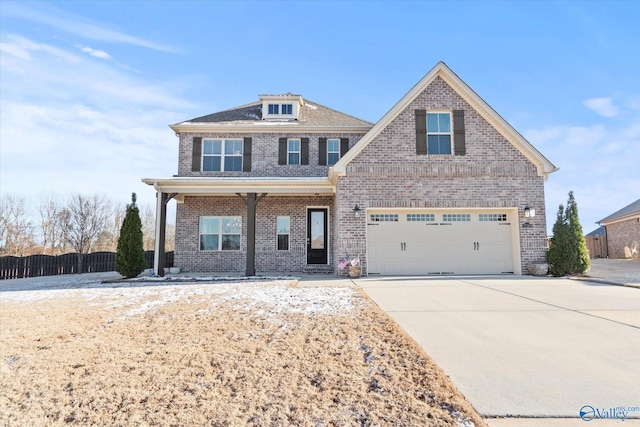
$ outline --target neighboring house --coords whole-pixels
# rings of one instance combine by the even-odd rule
[[[547,246],[544,192],[544,180],[557,168],[516,131],[441,61],[375,124],[330,109],[296,95],[263,95],[258,102],[172,125],[180,140],[178,174],[168,178],[149,178],[142,180],[158,191],[156,270],[162,273],[166,203],[172,198],[177,200],[175,264],[190,272],[226,272],[250,275],[270,272],[315,273],[345,273],[338,267],[344,258],[359,258],[365,274],[522,274],[530,263],[545,262]]]
[[[593,231],[585,235],[585,239],[587,247],[589,251],[589,255],[591,259],[598,258],[603,258],[607,257],[606,233],[604,225],[600,227]]]
[[[604,226],[606,230],[607,249],[609,258],[620,259],[640,259],[640,198],[634,202],[599,221],[598,224]]]

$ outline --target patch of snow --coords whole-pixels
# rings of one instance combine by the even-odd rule
[[[156,310],[167,304],[179,302],[207,303],[205,311],[210,313],[222,308],[243,311],[252,311],[254,316],[266,316],[273,319],[276,315],[286,313],[301,313],[309,316],[329,314],[349,313],[359,305],[359,295],[355,289],[334,287],[328,288],[317,287],[295,288],[290,286],[295,279],[273,279],[269,281],[259,281],[253,280],[233,281],[217,278],[198,278],[198,281],[181,283],[166,283],[151,282],[146,286],[138,281],[112,283],[109,288],[99,283],[86,283],[82,288],[54,289],[40,289],[10,292],[0,292],[0,301],[5,302],[23,303],[64,298],[73,298],[82,300],[99,307],[123,308],[125,317],[143,314]]]

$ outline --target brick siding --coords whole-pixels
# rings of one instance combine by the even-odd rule
[[[174,264],[180,267],[186,272],[204,272],[244,274],[246,265],[246,233],[247,207],[239,196],[225,197],[188,197],[177,206],[176,242]],[[283,197],[269,196],[259,202],[256,209],[256,253],[255,262],[256,274],[315,273],[333,273],[332,253],[334,245],[333,234],[329,230],[329,265],[306,265],[307,207],[328,207],[330,229],[333,216],[333,197],[327,196]],[[242,216],[241,246],[239,251],[199,251],[199,220],[200,216]],[[276,216],[290,216],[290,235],[289,250],[279,252],[276,248]]]
[[[319,157],[318,150],[320,137],[333,138],[349,138],[349,148],[353,147],[362,137],[364,133],[335,133],[311,134],[307,133],[293,134],[273,134],[257,133],[251,134],[219,133],[182,133],[179,138],[179,155],[178,176],[193,176],[214,177],[218,176],[245,177],[319,177],[328,175],[328,166],[318,166]],[[205,138],[239,138],[252,137],[252,157],[251,172],[192,172],[192,161],[193,139],[194,135]],[[309,138],[309,165],[278,165],[278,141],[280,137],[289,138]]]
[[[357,203],[362,209],[386,207],[399,208],[517,208],[521,269],[526,274],[529,263],[545,262],[547,245],[544,191],[544,178],[538,175],[536,167],[439,77],[438,77],[347,166],[346,174],[339,178],[335,196],[267,197],[257,205],[256,244],[256,273],[334,272],[341,257],[359,255],[366,273],[366,215],[356,218],[352,210]],[[364,134],[270,134],[185,133],[180,135],[180,146],[178,176],[248,176],[259,177],[328,176],[328,166],[318,166],[318,137],[337,138],[348,137],[351,148]],[[188,197],[177,208],[175,264],[186,271],[244,273],[246,260],[246,207],[239,197]],[[415,109],[438,111],[464,110],[466,155],[416,155]],[[252,138],[252,172],[191,172],[192,140],[194,136],[217,138]],[[199,250],[199,216],[242,216],[241,251],[204,252]],[[306,209],[310,206],[329,206],[330,249],[328,265],[310,266],[306,264]],[[309,137],[309,166],[278,166],[278,141],[280,137]],[[290,250],[276,251],[275,220],[278,215],[291,216]],[[526,204],[537,210],[536,218],[524,218],[523,208]]]
[[[419,208],[437,207],[466,208],[488,207],[501,208],[518,208],[522,272],[527,272],[527,264],[546,261],[546,222],[544,208],[544,178],[538,175],[535,166],[504,138],[440,78],[436,78],[428,87],[347,166],[346,176],[340,177],[337,190],[335,225],[337,238],[333,261],[350,254],[365,254],[361,261],[366,272],[366,216],[354,217],[352,210],[356,203],[363,209],[376,207]],[[466,156],[443,155],[416,155],[415,136],[415,109],[438,110],[465,110]],[[536,209],[536,217],[525,219],[522,208],[527,204]],[[522,227],[528,221],[532,227]]]

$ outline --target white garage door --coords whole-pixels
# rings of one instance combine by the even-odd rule
[[[392,211],[382,211],[368,210],[367,215],[367,238],[368,274],[401,275],[457,274],[502,274],[514,272],[514,260],[512,242],[511,212],[498,210],[486,211],[463,211],[459,210],[437,211],[414,210]]]

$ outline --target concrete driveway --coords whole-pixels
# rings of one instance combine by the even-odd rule
[[[640,418],[640,289],[561,279],[510,276],[500,277],[413,278],[408,277],[356,279],[357,284],[409,334],[415,339],[446,373],[480,413],[488,419],[489,425],[542,425],[539,418],[558,417],[554,425],[581,425],[580,411],[586,404],[599,410],[622,407],[639,407],[637,411],[628,412],[627,417]],[[509,424],[501,424],[490,417],[531,417],[532,424],[526,424],[523,418]],[[610,420],[599,419],[594,425]]]

